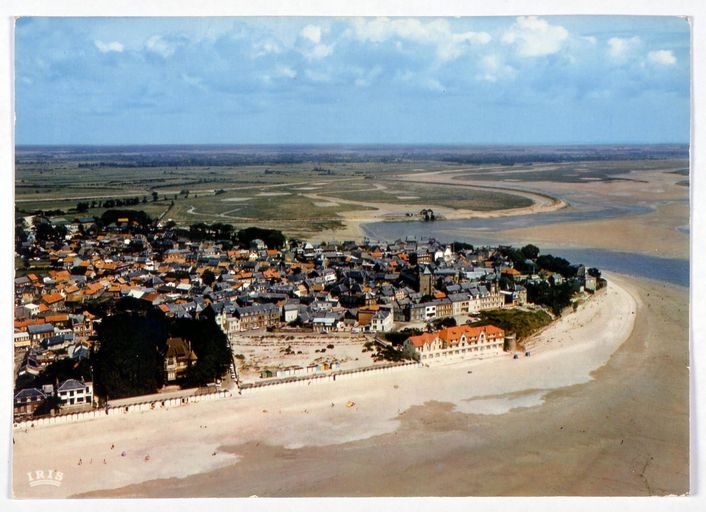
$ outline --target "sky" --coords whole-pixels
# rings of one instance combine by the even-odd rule
[[[590,16],[528,17],[404,18],[19,18],[16,23],[15,52],[16,144],[303,144],[307,143],[452,144],[532,144],[689,143],[690,128],[690,29],[687,20],[678,17]]]

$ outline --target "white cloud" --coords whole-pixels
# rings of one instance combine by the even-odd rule
[[[333,53],[333,45],[317,44],[311,49],[304,52],[306,57],[311,60],[317,60],[325,58]]]
[[[559,25],[552,25],[548,22],[535,16],[529,16],[525,17],[518,17],[510,29],[503,34],[501,41],[507,44],[512,44],[516,46],[520,55],[527,57],[539,57],[554,54],[558,52],[562,49],[564,42],[569,38],[569,32],[563,27]]]
[[[315,44],[319,44],[321,42],[322,30],[320,26],[314,25],[307,25],[301,30],[300,35]]]
[[[146,49],[153,53],[157,54],[165,58],[172,56],[176,49],[159,35],[155,35],[149,38],[148,38],[145,44]]]
[[[608,54],[611,59],[618,61],[622,61],[628,58],[636,48],[640,45],[641,41],[639,37],[635,36],[630,38],[623,38],[613,37],[608,40]]]
[[[322,35],[326,30],[317,25],[307,25],[300,31],[299,35],[308,42],[299,48],[301,52],[308,60],[319,60],[328,57],[333,53],[334,45],[329,43],[329,45],[322,43]]]
[[[651,63],[661,65],[668,66],[676,64],[677,60],[671,51],[667,50],[658,50],[656,51],[652,51],[648,53],[648,61]]]
[[[282,50],[279,45],[275,42],[271,40],[267,40],[258,42],[253,45],[254,52],[252,56],[256,58],[266,55],[273,54],[278,54],[282,52]]]
[[[105,43],[99,40],[95,40],[94,43],[97,49],[102,53],[116,52],[119,53],[123,52],[124,48],[123,44],[117,41],[113,41],[108,43]]]
[[[466,50],[469,45],[484,45],[491,41],[491,35],[485,32],[453,32],[451,25],[446,19],[427,21],[412,18],[398,19],[383,18],[370,19],[355,19],[352,23],[352,29],[349,33],[353,38],[361,42],[381,43],[393,38],[414,42],[420,44],[435,45],[438,58],[443,61],[453,60],[461,56]],[[394,44],[399,48],[398,40]]]
[[[594,45],[598,42],[597,41],[596,37],[592,36],[583,36],[582,39],[588,42],[592,45]]]
[[[481,60],[480,65],[480,71],[476,76],[476,78],[483,81],[494,82],[504,79],[513,79],[516,75],[516,70],[512,67],[505,64],[497,55],[488,55]]]

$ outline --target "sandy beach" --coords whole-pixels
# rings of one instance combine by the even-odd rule
[[[467,362],[408,370],[315,386],[274,388],[227,400],[14,433],[14,490],[16,497],[117,496],[151,497],[226,496],[617,495],[684,494],[688,489],[688,290],[666,284],[611,275],[609,290],[542,332],[531,357],[514,360],[509,356],[487,361]],[[28,487],[26,473],[40,468],[61,470],[65,475],[61,487]]]

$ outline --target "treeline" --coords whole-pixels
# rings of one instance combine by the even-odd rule
[[[136,224],[143,228],[146,228],[151,225],[153,221],[148,214],[141,210],[122,210],[113,209],[104,211],[100,218],[100,223],[104,226],[115,223],[120,219],[127,219],[129,224]]]
[[[76,146],[54,147],[18,147],[16,163],[40,165],[49,162],[77,162],[78,168],[94,169],[99,168],[181,167],[262,165],[316,163],[316,167],[323,167],[320,162],[331,163],[389,163],[428,160],[468,164],[530,165],[535,162],[546,163],[558,162],[689,158],[689,147],[685,144],[663,144],[659,145],[588,145],[543,147],[531,146],[410,146],[406,145],[300,146],[162,146],[148,147],[142,146],[104,147]]]
[[[248,247],[253,240],[258,239],[262,240],[270,249],[277,249],[283,247],[286,241],[284,234],[279,230],[254,227],[245,228],[238,231],[231,224],[221,223],[208,224],[204,223],[197,223],[189,226],[189,228],[179,228],[173,227],[174,232],[179,236],[182,236],[192,241],[209,241],[220,242],[232,247],[237,245]]]
[[[571,300],[574,293],[574,285],[569,282],[551,285],[544,281],[537,283],[527,283],[525,286],[527,290],[527,298],[530,303],[546,306],[556,315],[560,315],[563,310],[571,304]]]
[[[568,260],[550,255],[540,255],[540,250],[536,245],[529,244],[519,249],[509,246],[500,246],[497,251],[512,262],[514,268],[522,273],[533,273],[540,269],[559,274],[566,278],[575,277],[579,266],[571,264]]]
[[[108,199],[103,201],[81,201],[77,203],[75,210],[80,213],[87,212],[91,208],[110,208],[128,206],[135,206],[141,204],[147,203],[147,196],[141,197]]]

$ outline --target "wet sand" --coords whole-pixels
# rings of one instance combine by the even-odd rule
[[[434,369],[454,376],[455,388],[443,394],[435,391],[436,379],[424,380],[424,369],[398,374],[400,388],[370,390],[370,398],[393,395],[400,390],[400,414],[381,424],[376,407],[365,409],[366,395],[360,395],[361,407],[340,411],[334,408],[312,431],[308,443],[273,442],[305,427],[311,415],[288,416],[282,423],[272,410],[249,419],[262,434],[258,441],[233,418],[230,439],[240,437],[242,442],[225,443],[215,451],[226,458],[219,467],[183,478],[163,478],[114,489],[89,493],[84,496],[180,497],[197,496],[453,496],[648,495],[685,494],[689,489],[688,312],[688,289],[656,282],[609,276],[632,296],[635,322],[616,324],[615,328],[631,327],[629,336],[588,379],[578,378],[580,383],[557,388],[545,385],[572,367],[572,344],[536,355],[540,371],[533,372],[540,398],[522,372],[493,371],[514,361],[485,362],[467,367],[474,373],[464,382],[455,366]],[[508,412],[502,406],[479,413],[464,396],[509,402],[515,407]],[[349,420],[334,421],[336,414],[346,413],[370,428],[372,437],[360,438]],[[405,408],[411,374],[424,401]],[[307,398],[303,392],[298,407],[315,409],[322,396]],[[177,420],[163,436],[175,436],[173,450],[180,451]],[[596,312],[572,318],[602,320]],[[369,380],[370,385],[389,386],[387,379]],[[478,388],[499,390],[498,394],[478,392]],[[227,462],[227,456],[238,457],[237,463]],[[521,382],[519,389],[505,384]],[[472,378],[482,378],[474,387]],[[376,436],[372,430],[383,425]],[[425,394],[427,387],[436,393]]]
[[[655,212],[642,215],[622,217],[617,219],[579,222],[568,222],[541,225],[518,229],[500,231],[494,234],[502,239],[516,240],[520,243],[532,243],[538,245],[582,247],[617,251],[641,253],[659,257],[688,259],[690,247],[689,234],[679,231],[680,227],[689,226],[689,210],[688,205],[679,204],[657,205]]]

